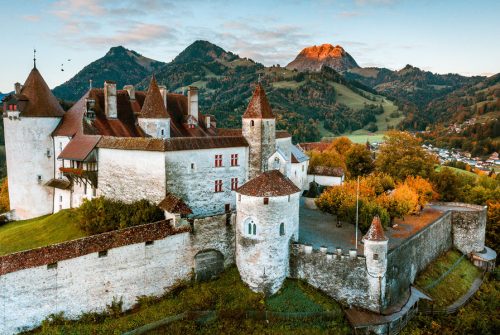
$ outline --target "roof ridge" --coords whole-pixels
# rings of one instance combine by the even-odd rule
[[[255,118],[270,119],[274,119],[275,117],[273,113],[265,92],[261,84],[257,82],[257,84],[252,97],[242,118]]]

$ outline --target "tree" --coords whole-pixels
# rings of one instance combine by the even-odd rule
[[[350,140],[346,137],[342,136],[333,140],[327,149],[327,151],[335,151],[338,153],[342,155],[346,153],[352,146],[353,144],[351,140]]]
[[[427,203],[436,197],[432,184],[427,180],[419,176],[413,177],[415,176],[410,176],[405,180],[405,184],[413,190],[418,196],[418,203],[421,209],[423,209]]]
[[[347,171],[352,178],[357,178],[355,177],[366,175],[372,172],[374,168],[374,164],[371,155],[370,151],[363,145],[359,144],[355,144],[347,151],[345,160],[346,164]]]
[[[439,172],[434,174],[432,178],[432,181],[434,185],[434,188],[438,193],[440,200],[447,201],[460,201],[463,197],[462,192],[463,182],[460,177],[449,168],[443,167]]]
[[[6,212],[10,210],[9,196],[8,189],[8,180],[9,179],[5,178],[1,181],[0,186],[0,213],[2,213]]]
[[[434,166],[437,162],[435,157],[427,153],[420,145],[421,140],[407,132],[393,131],[388,131],[384,137],[384,143],[380,146],[380,151],[376,159],[375,164],[378,171],[386,173],[401,181],[406,179],[406,177],[412,175],[427,178],[433,174]]]
[[[389,194],[385,193],[379,196],[377,199],[378,204],[382,207],[386,209],[390,217],[391,224],[395,218],[404,218],[404,216],[408,214],[412,214],[418,212],[418,195],[408,185],[404,184],[400,184]]]

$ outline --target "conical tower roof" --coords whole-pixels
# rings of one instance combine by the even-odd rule
[[[21,116],[28,117],[60,117],[64,115],[64,111],[60,105],[57,99],[52,92],[36,67],[31,70],[31,71],[20,93],[17,98],[20,102],[20,106]]]
[[[375,216],[368,231],[364,237],[364,240],[373,241],[386,241],[389,239],[385,236],[384,231],[381,222],[380,218],[377,216]]]
[[[243,117],[248,119],[252,118],[254,119],[258,118],[265,119],[274,119],[275,117],[270,106],[265,92],[261,84],[259,82],[256,86],[255,90],[247,108],[244,114],[243,113]]]
[[[169,117],[159,88],[156,80],[153,74],[142,108],[141,113],[141,118],[167,118]]]

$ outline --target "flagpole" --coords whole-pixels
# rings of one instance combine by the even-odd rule
[[[358,176],[357,180],[357,184],[356,201],[356,216],[355,235],[355,249],[357,249],[358,243],[358,232],[359,210],[359,176]]]

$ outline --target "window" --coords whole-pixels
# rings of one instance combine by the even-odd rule
[[[58,263],[56,262],[52,263],[51,263],[47,265],[47,269],[57,269],[58,265]]]
[[[230,204],[225,204],[225,211],[226,213],[230,212]]]
[[[84,193],[86,196],[87,192],[87,184],[85,181],[84,186]]]
[[[37,175],[37,182],[40,184],[42,181],[42,176],[41,175]]]
[[[108,251],[106,250],[102,251],[100,251],[98,252],[98,256],[99,258],[106,257],[107,257],[108,253]]]
[[[94,187],[92,187],[92,196],[95,197],[96,197],[96,188]]]
[[[253,235],[256,235],[256,225],[254,222],[253,227]]]
[[[63,146],[62,142],[59,142],[59,151],[62,151],[63,147]]]
[[[241,195],[239,193],[238,197],[238,201],[241,201]]]
[[[161,129],[161,136],[164,136],[165,132],[165,129]]]
[[[59,202],[62,202],[63,200],[62,194],[59,198]]]
[[[251,125],[253,128],[254,124],[254,120],[251,120],[250,126]]]
[[[248,223],[248,234],[251,235],[252,233],[252,223],[250,223],[252,222]]]
[[[280,225],[280,231],[279,229],[280,236],[284,236],[285,234],[285,229],[283,221]]]
[[[154,241],[146,241],[145,244],[145,246],[150,246],[154,244]]]
[[[231,154],[231,166],[238,166],[238,154]]]
[[[269,198],[267,197],[266,196],[263,200],[264,205],[268,205],[269,203]]]
[[[222,167],[222,156],[221,154],[219,155],[215,155],[215,167]]]
[[[375,253],[373,255],[373,260],[378,260],[379,259],[379,255]]]
[[[194,170],[195,166],[195,164],[193,163],[191,163],[191,169]]]
[[[304,172],[304,165],[302,165],[302,172]]]
[[[215,183],[215,192],[222,192],[222,180],[216,180]]]
[[[238,178],[231,178],[231,190],[237,190],[238,186]]]
[[[290,202],[290,195],[288,195],[288,202]]]

